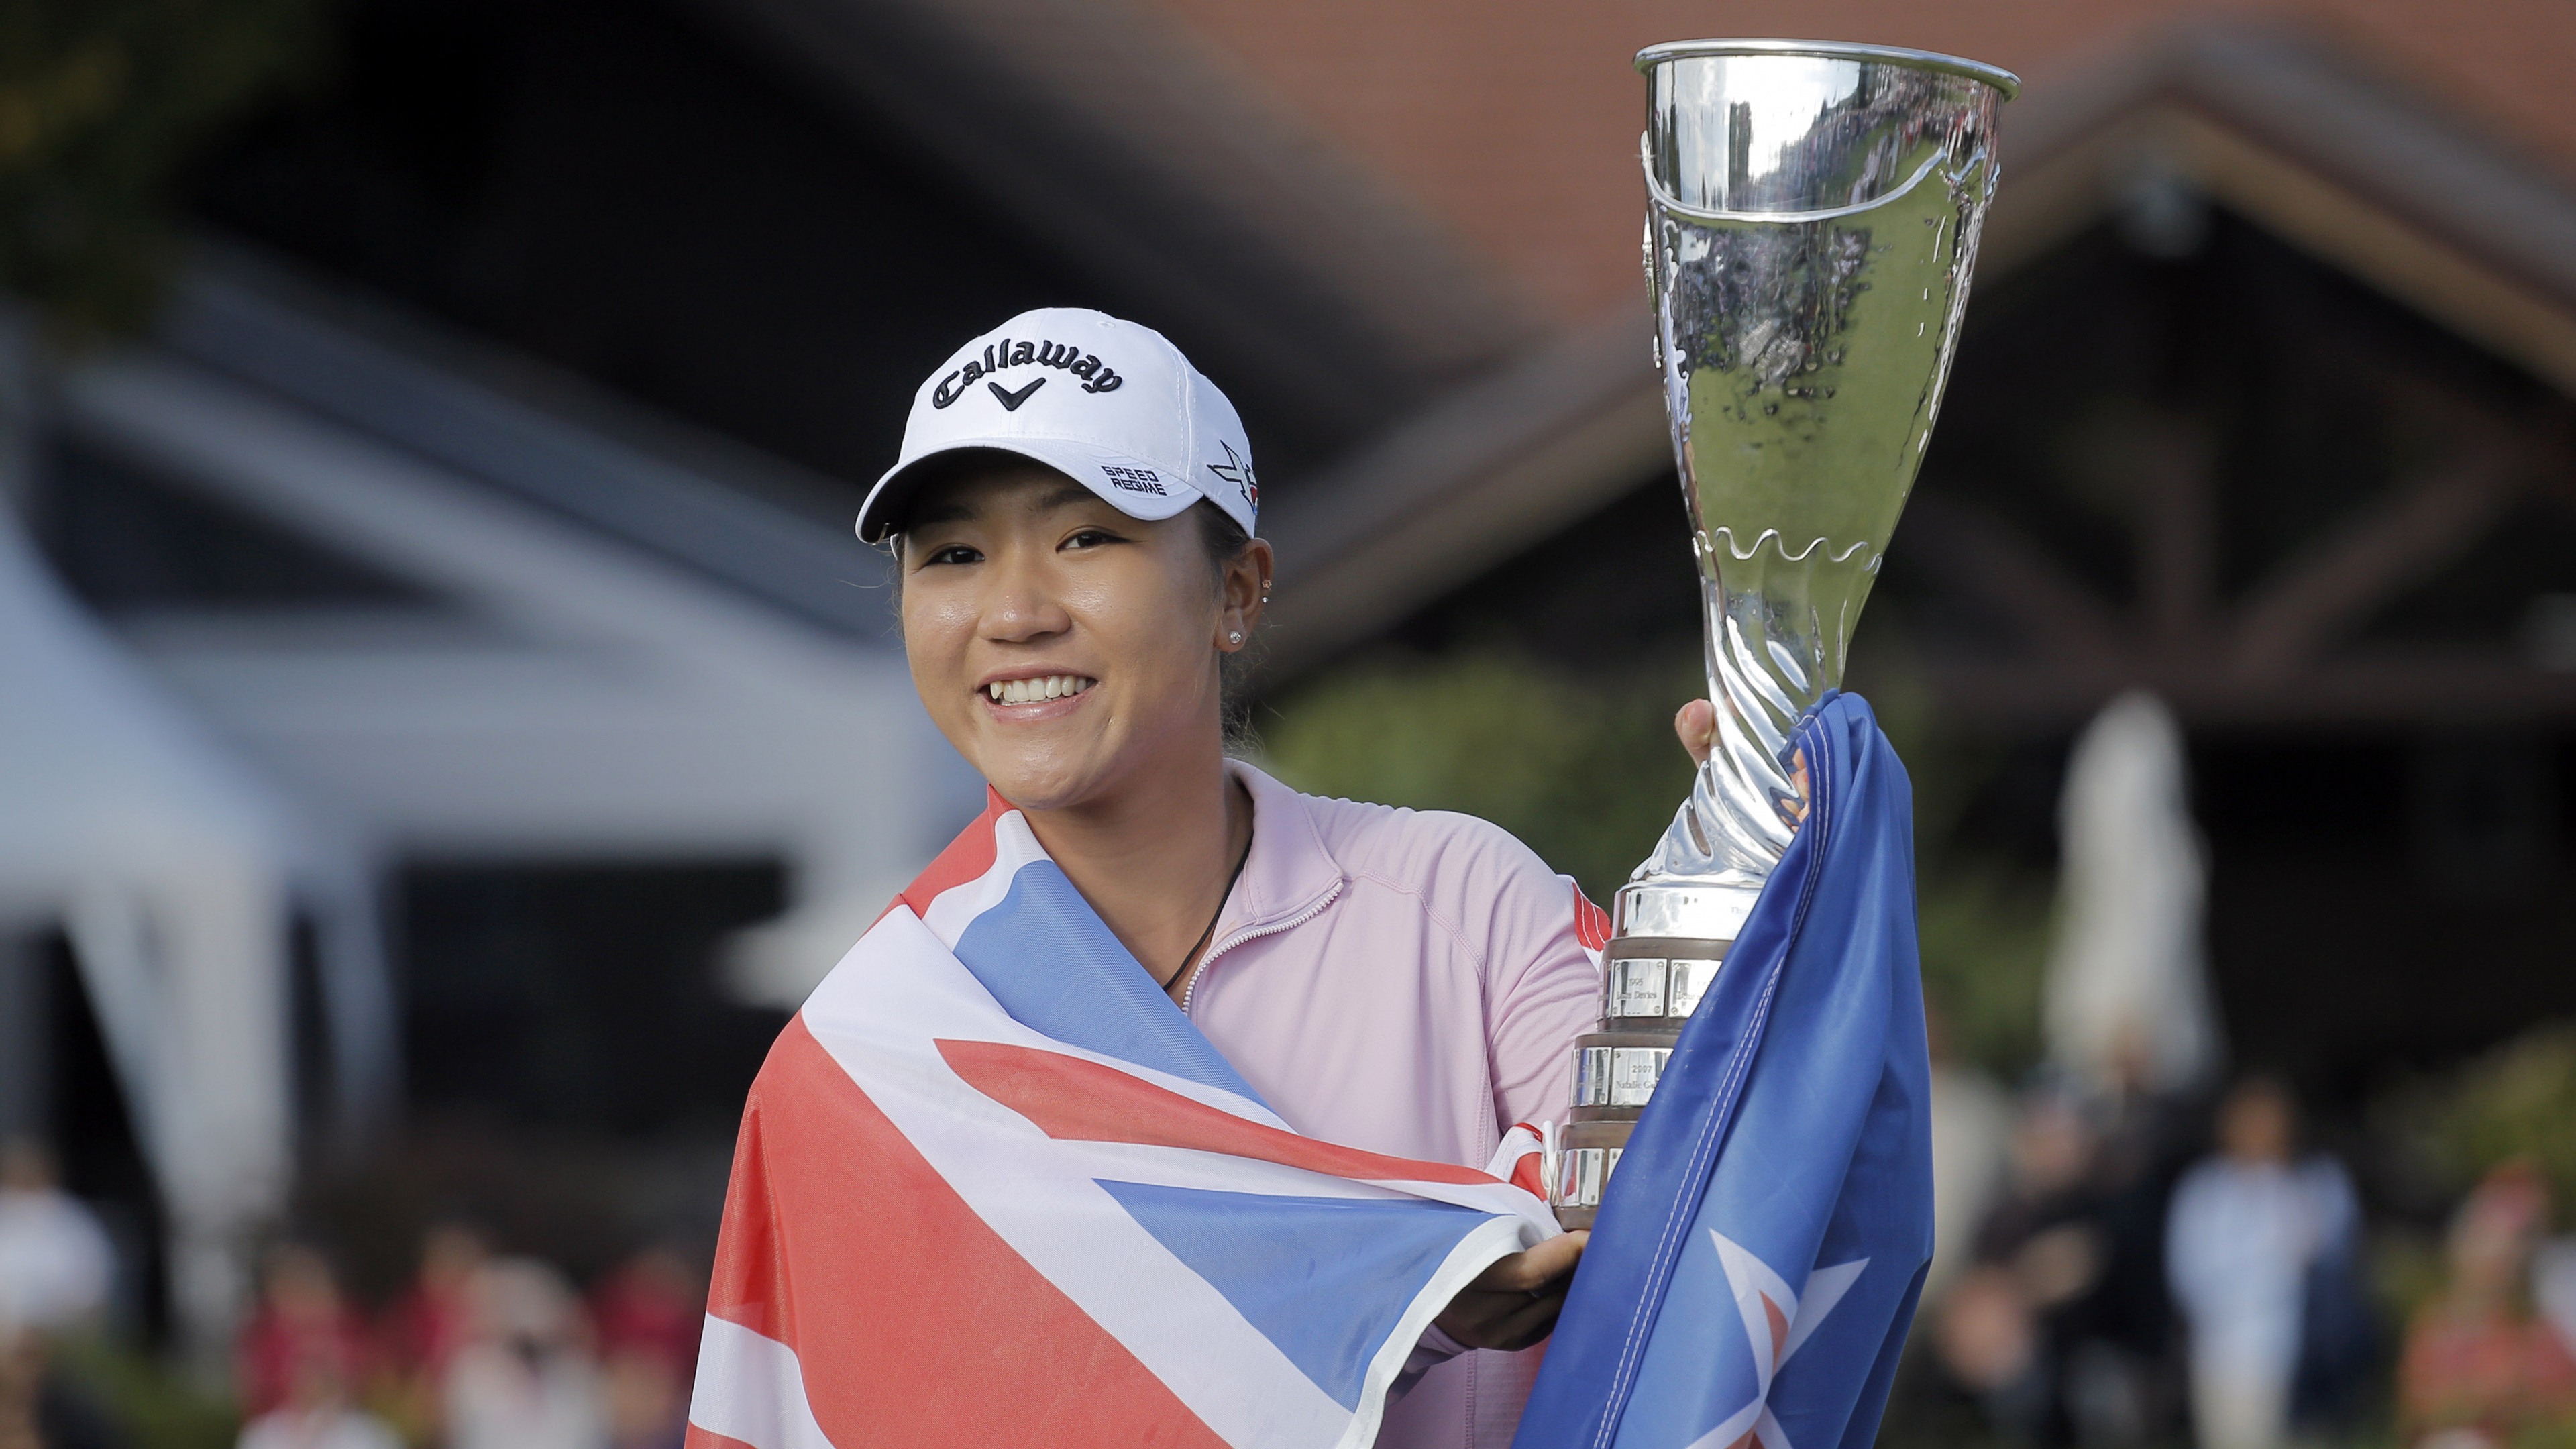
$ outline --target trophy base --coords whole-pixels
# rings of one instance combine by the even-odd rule
[[[1653,876],[1628,882],[1613,895],[1612,934],[1614,940],[1633,937],[1672,937],[1731,943],[1758,898],[1764,880],[1731,872],[1713,876]]]
[[[1678,1035],[1678,1027],[1638,1029],[1630,1022],[1611,1022],[1609,1028],[1576,1038],[1577,1061],[1573,1109],[1643,1109],[1662,1073]]]
[[[1624,887],[1617,897],[1623,909],[1604,952],[1603,1011],[1597,1030],[1576,1039],[1573,1100],[1566,1120],[1555,1136],[1546,1173],[1549,1205],[1568,1231],[1592,1227],[1603,1192],[1687,1022],[1721,968],[1736,929],[1758,889],[1740,891],[1733,882],[1648,880]],[[1724,936],[1644,930],[1648,926],[1724,927]]]
[[[1641,1118],[1643,1107],[1606,1107],[1576,1107],[1569,1110],[1566,1121],[1570,1123],[1603,1122],[1635,1122]]]
[[[1570,1232],[1592,1228],[1606,1186],[1636,1124],[1632,1121],[1571,1122],[1562,1129],[1556,1188],[1550,1199],[1560,1225]]]

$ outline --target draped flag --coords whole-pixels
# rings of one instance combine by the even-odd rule
[[[733,1167],[687,1437],[688,1449],[857,1449],[860,1445],[1237,1446],[1363,1446],[1373,1441],[1387,1392],[1431,1319],[1489,1263],[1557,1233],[1542,1201],[1490,1172],[1368,1153],[1299,1136],[1268,1108],[1125,950],[1039,846],[1023,817],[997,797],[834,969],[780,1036],[749,1094]],[[1535,1139],[1516,1129],[1494,1168],[1534,1184]]]
[[[1811,775],[1811,809],[1678,1042],[1612,1180],[1514,1444],[1520,1449],[1863,1449],[1873,1441],[1930,1256],[1932,1231],[1927,1052],[1915,940],[1909,785],[1900,762],[1858,696],[1832,694],[1797,732]]]

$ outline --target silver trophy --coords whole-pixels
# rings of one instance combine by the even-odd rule
[[[1707,988],[1806,809],[1803,764],[1792,757],[1794,728],[1842,679],[1850,637],[1928,443],[1951,362],[1985,213],[1998,177],[1993,115],[2019,84],[2008,72],[1958,58],[1867,45],[1777,40],[1708,40],[1653,45],[1635,60],[1648,80],[1646,270],[1657,322],[1656,346],[1704,597],[1709,695],[1719,713],[1714,752],[1662,840],[1615,897],[1599,1030],[1578,1040],[1572,1112],[1547,1145],[1549,1198],[1568,1228],[1586,1226],[1684,1023]]]

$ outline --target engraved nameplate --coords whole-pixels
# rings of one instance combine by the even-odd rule
[[[1660,958],[1627,958],[1608,961],[1610,983],[1609,1016],[1613,1018],[1663,1018],[1667,1009],[1667,961]]]
[[[1666,1005],[1669,1016],[1686,1019],[1694,1012],[1702,996],[1715,979],[1721,964],[1718,960],[1675,958],[1667,962],[1667,981]]]
[[[1656,1083],[1670,1055],[1670,1048],[1616,1047],[1609,1049],[1610,1057],[1607,1105],[1643,1107],[1651,1099]]]

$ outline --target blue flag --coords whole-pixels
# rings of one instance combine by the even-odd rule
[[[1832,694],[1798,729],[1812,787],[1810,811],[1681,1037],[1612,1181],[1514,1444],[1526,1449],[1863,1449],[1873,1441],[1930,1258],[1933,1226],[1926,1039],[1915,936],[1910,785],[1893,749],[1858,696]]]

